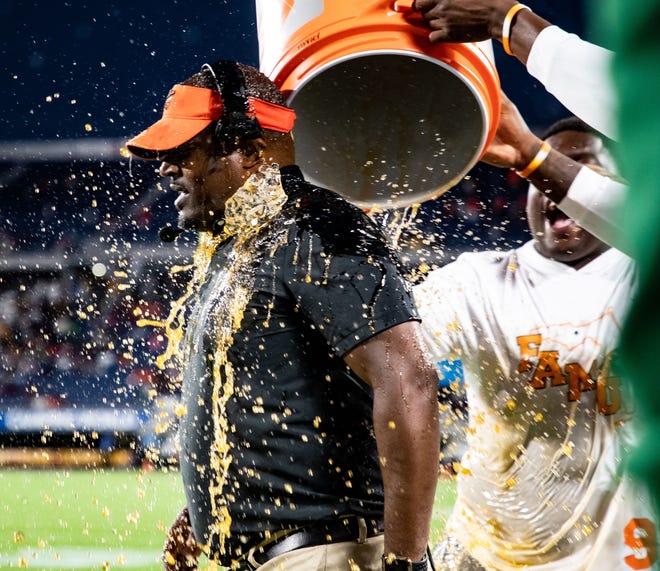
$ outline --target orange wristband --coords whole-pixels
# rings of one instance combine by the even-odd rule
[[[527,6],[520,3],[516,3],[510,8],[505,17],[502,30],[502,42],[505,52],[509,55],[514,55],[510,47],[510,38],[512,22],[518,12],[523,9],[532,10]]]
[[[528,178],[544,161],[548,156],[550,152],[551,147],[547,141],[543,141],[541,146],[539,150],[534,157],[525,168],[519,171],[516,171],[519,176],[523,178]]]

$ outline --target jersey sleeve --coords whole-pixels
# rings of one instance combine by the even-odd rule
[[[325,246],[321,237],[313,231],[304,230],[298,233],[286,273],[286,286],[293,297],[301,317],[322,334],[337,355],[343,356],[357,345],[382,331],[404,322],[419,319],[412,297],[411,287],[402,276],[394,260],[375,252],[372,256],[357,247],[354,254],[345,247],[338,251]]]
[[[616,100],[610,76],[610,68],[613,56],[611,51],[583,40],[576,35],[568,33],[556,26],[550,26],[541,31],[533,45],[528,58],[527,67],[530,74],[541,82],[550,94],[555,96],[564,106],[581,119],[608,137],[617,140],[615,125],[617,110]]]
[[[562,210],[580,226],[606,243],[625,252],[628,250],[622,228],[623,221],[622,214],[628,190],[627,186],[609,177],[598,173],[587,167],[583,167],[579,172],[570,187],[566,196],[558,205]]]
[[[413,287],[413,293],[422,323],[422,335],[429,358],[440,370],[455,367],[457,363],[462,363],[474,344],[477,337],[474,320],[469,307],[471,287],[469,277],[469,267],[460,257],[457,261],[430,272],[425,281]]]

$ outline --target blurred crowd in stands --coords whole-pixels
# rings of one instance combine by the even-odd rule
[[[0,233],[0,412],[14,406],[32,409],[101,407],[128,408],[142,411],[147,419],[143,439],[146,446],[155,442],[164,413],[155,408],[171,410],[176,396],[173,371],[157,369],[155,359],[164,351],[166,341],[160,328],[137,326],[138,319],[164,320],[172,304],[182,293],[187,273],[172,275],[171,265],[188,263],[194,247],[194,237],[181,236],[176,245],[160,243],[157,230],[171,221],[174,195],[159,187],[154,165],[121,161],[0,164],[0,183],[4,195]],[[404,263],[409,265],[413,278],[420,268],[446,264],[463,251],[514,247],[528,239],[524,213],[527,186],[515,175],[478,165],[458,186],[419,208],[411,224],[406,217],[380,213],[381,223],[395,227]],[[150,192],[137,191],[151,185]]]

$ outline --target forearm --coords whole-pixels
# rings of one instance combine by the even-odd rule
[[[547,157],[531,174],[527,176],[527,180],[538,189],[545,194],[554,202],[558,204],[565,198],[571,186],[581,169],[584,165],[552,149],[551,149]],[[534,155],[525,154],[522,163],[515,166],[518,171],[522,170],[533,159]],[[539,139],[538,149],[541,143]]]
[[[439,432],[437,394],[437,376],[433,370],[425,369],[421,378],[425,379],[421,387],[416,384],[400,384],[400,392],[390,393],[385,391],[375,392],[374,401],[374,426],[377,440],[385,493],[385,552],[417,561],[422,559],[428,542],[432,509],[438,476]],[[428,386],[432,386],[431,396]]]
[[[517,13],[511,27],[509,38],[509,42],[510,48],[516,58],[524,64],[527,65],[530,53],[539,35],[543,30],[552,24],[537,14],[530,10],[524,9]],[[502,40],[502,28],[500,23],[498,39]],[[503,23],[506,13],[501,16],[500,22]],[[517,2],[511,2],[509,7],[513,6]]]
[[[418,322],[411,320],[387,329],[359,345],[343,357],[345,361],[359,376],[373,388],[373,422],[383,481],[385,500],[384,516],[385,530],[385,553],[418,561],[422,559],[427,545],[438,473],[439,439],[437,388],[437,374],[425,356]]]
[[[576,161],[552,149],[546,159],[527,178],[536,188],[548,196],[566,215],[575,220],[577,224],[604,242],[625,252],[629,250],[625,242],[622,230],[622,213],[627,191],[627,186]],[[527,151],[521,154],[520,163],[514,167],[518,170],[523,169],[532,160],[534,155]],[[526,148],[537,149],[541,144],[539,139],[537,145]]]

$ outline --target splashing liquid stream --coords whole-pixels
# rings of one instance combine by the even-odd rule
[[[209,280],[208,270],[219,245],[233,239],[225,268],[227,286],[218,295],[211,298],[215,340],[212,371],[213,440],[210,457],[211,468],[214,478],[209,490],[214,524],[209,531],[209,546],[204,546],[206,551],[217,536],[220,553],[225,553],[224,541],[230,535],[231,517],[223,491],[232,459],[227,435],[232,428],[225,409],[234,392],[234,371],[228,355],[235,333],[239,330],[245,310],[253,291],[255,260],[262,248],[257,247],[267,236],[262,231],[281,210],[287,198],[281,183],[278,165],[262,165],[225,204],[225,223],[222,233],[217,235],[201,231],[193,262],[194,273],[183,295],[174,303],[168,316],[164,321],[140,320],[138,326],[154,326],[164,328],[167,338],[166,351],[157,358],[157,366],[162,369],[170,362],[179,372],[180,383],[182,368],[191,345],[184,347],[186,305],[198,292],[201,286]],[[270,251],[274,252],[286,234],[270,235]],[[172,268],[173,273],[186,268]]]

